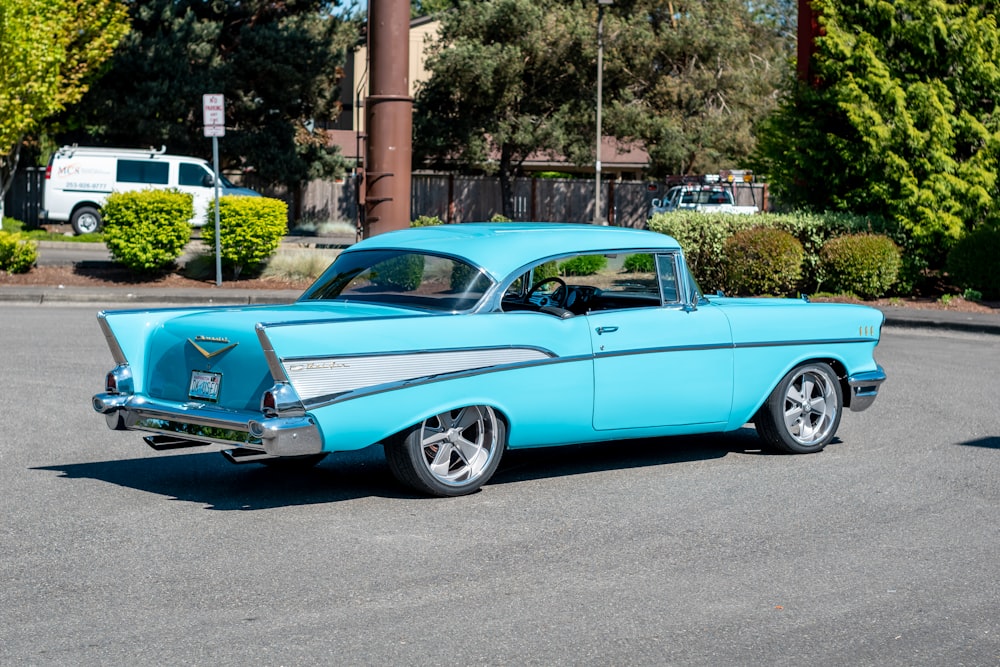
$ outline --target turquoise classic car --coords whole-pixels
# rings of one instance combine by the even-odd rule
[[[294,304],[266,306],[107,311],[98,316],[116,365],[92,403],[111,429],[145,431],[147,443],[157,449],[215,445],[232,461],[309,466],[327,455],[382,443],[391,472],[404,484],[426,495],[453,496],[474,492],[490,479],[507,449],[737,430],[751,421],[768,447],[788,453],[816,453],[832,441],[844,410],[862,411],[872,404],[886,375],[873,358],[884,317],[878,310],[857,305],[810,303],[803,299],[733,298],[702,295],[674,238],[648,231],[565,224],[478,223],[394,231],[368,239],[349,247]]]

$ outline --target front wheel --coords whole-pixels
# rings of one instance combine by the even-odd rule
[[[826,363],[817,362],[800,365],[788,373],[778,384],[753,420],[759,434],[766,443],[780,450],[791,453],[812,453],[820,451],[832,440],[839,425],[843,403],[842,389],[833,369]]]
[[[386,460],[394,476],[402,483],[420,492],[436,496],[459,496],[474,492],[487,482],[497,469],[506,444],[505,424],[489,406],[470,406],[441,413],[400,434],[385,444]]]
[[[70,221],[74,231],[77,235],[95,232],[99,230],[102,224],[102,219],[99,209],[89,206],[82,206],[73,213]]]

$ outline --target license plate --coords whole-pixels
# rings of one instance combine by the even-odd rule
[[[198,371],[192,371],[189,392],[189,397],[195,399],[217,402],[219,395],[222,376],[221,373]]]

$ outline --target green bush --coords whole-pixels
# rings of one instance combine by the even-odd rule
[[[278,199],[262,197],[225,196],[219,199],[219,243],[223,265],[232,271],[233,278],[238,279],[243,270],[259,268],[277,250],[287,229],[287,204]],[[210,208],[209,221],[202,230],[203,241],[214,251],[215,239],[214,214]]]
[[[829,238],[855,233],[868,232],[886,234],[901,246],[906,247],[906,238],[898,225],[878,217],[836,213],[819,214],[799,212],[787,214],[742,215],[727,213],[711,213],[691,211],[679,211],[654,215],[648,222],[649,229],[672,236],[681,244],[692,272],[702,288],[709,292],[724,288],[723,250],[726,240],[739,231],[755,227],[769,227],[784,230],[796,238],[802,245],[804,253],[803,270],[806,276],[815,276],[819,265],[819,250]],[[808,283],[803,286],[814,292],[817,285]],[[904,260],[904,274],[908,276],[907,267]],[[913,273],[919,272],[919,267],[913,267]]]
[[[593,275],[604,269],[607,265],[607,259],[602,255],[579,255],[558,264],[559,275],[568,276],[584,276]]]
[[[754,295],[786,295],[794,292],[801,278],[804,255],[802,244],[789,232],[771,227],[755,227],[737,232],[725,241],[723,251],[724,284],[727,290],[735,294]]]
[[[829,283],[828,290],[853,294],[863,298],[877,298],[886,294],[897,281],[902,262],[901,253],[897,245],[888,236],[871,234],[851,234],[830,239],[821,247],[819,272],[821,282]]]
[[[444,224],[444,223],[438,216],[420,216],[411,222],[410,226],[413,227],[436,226]]]
[[[37,260],[37,242],[23,238],[21,234],[0,231],[0,271],[5,271],[11,273],[26,273],[34,266]]]
[[[405,291],[413,291],[420,285],[423,278],[424,266],[424,259],[422,255],[408,254],[398,256],[379,263],[374,266],[370,279],[373,284],[384,288]]]
[[[555,261],[549,261],[534,268],[532,278],[536,284],[540,281],[549,278],[559,276],[559,264]]]
[[[180,257],[191,236],[191,228],[189,221],[193,216],[192,195],[169,190],[149,190],[113,193],[109,196],[103,208],[104,228],[103,239],[114,260],[139,273],[147,273],[161,271]]]
[[[962,288],[981,293],[981,298],[990,299],[1000,299],[1000,226],[994,227],[982,226],[966,235],[955,244],[947,257],[947,268],[951,281]]]
[[[655,273],[654,255],[648,254],[637,254],[629,255],[623,264],[624,271],[630,273]]]

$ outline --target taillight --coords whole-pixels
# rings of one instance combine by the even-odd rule
[[[287,383],[279,382],[263,393],[261,397],[261,412],[268,418],[278,417],[299,416],[305,414],[305,409],[293,388]]]
[[[132,394],[134,391],[134,386],[131,371],[127,364],[117,366],[107,373],[105,380],[105,391],[109,394]]]
[[[261,403],[262,412],[269,414],[274,414],[277,409],[277,402],[273,391],[266,391],[263,395]]]
[[[46,181],[51,179],[52,165],[50,164],[46,166],[45,177]]]

